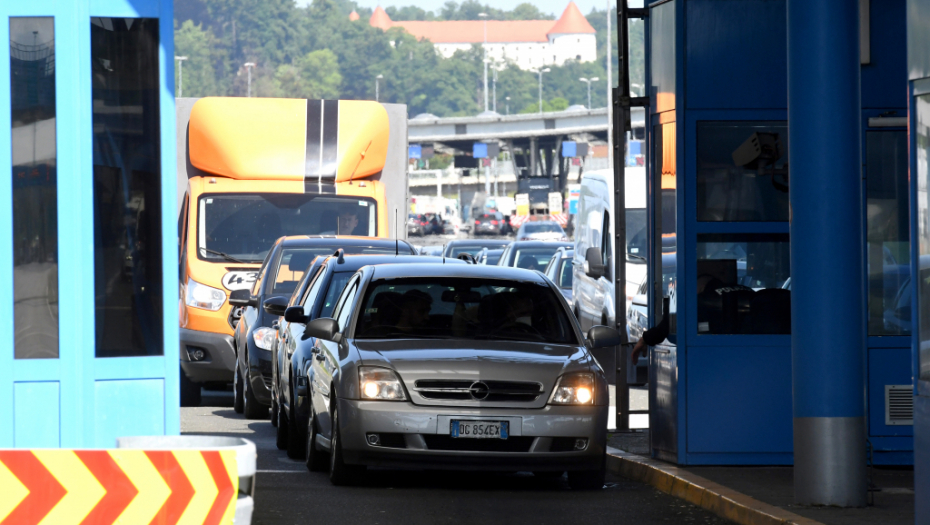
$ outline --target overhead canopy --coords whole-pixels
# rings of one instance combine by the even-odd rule
[[[207,97],[197,101],[191,110],[188,139],[190,161],[196,168],[215,175],[237,179],[266,180],[322,180],[339,182],[369,177],[381,171],[385,163],[390,132],[387,112],[379,103],[371,101],[350,101],[225,97]]]

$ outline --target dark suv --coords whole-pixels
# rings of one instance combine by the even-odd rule
[[[275,328],[274,324],[287,307],[289,298],[308,267],[315,257],[330,255],[338,248],[342,248],[348,253],[380,254],[401,252],[414,255],[414,250],[407,242],[384,239],[357,237],[292,236],[279,238],[267,255],[251,290],[237,290],[230,295],[230,304],[239,309],[232,314],[238,318],[234,335],[237,362],[234,373],[234,409],[250,419],[266,417],[271,398],[272,350],[275,339]]]
[[[275,404],[272,416],[277,418],[277,447],[286,450],[290,458],[303,458],[309,412],[306,372],[315,356],[313,352],[314,340],[303,333],[306,323],[314,319],[331,316],[337,299],[350,278],[363,266],[391,264],[466,264],[464,260],[426,256],[345,255],[340,251],[334,255],[314,263],[315,272],[307,276],[306,283],[298,287],[299,297],[293,296],[284,319],[279,322],[273,385]]]

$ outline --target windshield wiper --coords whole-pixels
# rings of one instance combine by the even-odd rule
[[[210,249],[204,247],[200,247],[200,250],[204,251],[204,252],[220,256],[229,261],[244,264],[250,264],[249,262],[238,259],[228,254],[223,252]]]
[[[628,253],[627,256],[629,258],[633,258],[641,260],[645,262],[648,260],[645,257]]]

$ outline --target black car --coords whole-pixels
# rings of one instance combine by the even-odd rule
[[[474,235],[486,234],[495,235],[503,235],[509,226],[503,215],[499,212],[489,212],[475,216],[473,230]]]
[[[498,266],[515,267],[533,270],[543,271],[553,256],[560,247],[573,248],[573,244],[569,242],[531,241],[514,241],[508,245],[497,264]]]
[[[456,258],[464,252],[476,257],[482,250],[486,248],[490,250],[495,249],[501,249],[507,246],[511,242],[506,240],[488,240],[466,239],[448,241],[442,254],[445,257]]]
[[[419,256],[367,255],[345,255],[340,251],[334,255],[314,262],[316,269],[306,280],[301,292],[293,296],[284,318],[279,321],[273,384],[275,407],[272,414],[277,417],[277,447],[286,450],[291,458],[302,458],[304,453],[305,433],[308,415],[306,373],[313,355],[314,340],[304,335],[305,324],[314,319],[331,316],[337,299],[350,278],[363,266],[390,264],[467,264],[461,260]]]
[[[238,319],[234,335],[237,364],[234,371],[234,410],[251,419],[266,417],[271,398],[270,393],[272,366],[271,353],[275,339],[274,323],[287,307],[288,300],[312,260],[319,255],[330,255],[338,248],[343,248],[349,253],[394,253],[400,251],[406,254],[415,254],[415,250],[407,242],[382,239],[355,237],[292,236],[279,238],[266,256],[252,289],[234,291],[230,297],[230,304],[236,307],[231,317]]]

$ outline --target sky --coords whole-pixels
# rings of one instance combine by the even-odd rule
[[[536,5],[541,11],[549,13],[555,16],[559,16],[567,5],[569,0],[495,0],[491,1],[485,0],[483,1],[499,9],[510,10],[521,3],[528,2]],[[380,4],[383,7],[395,6],[400,7],[408,5],[416,5],[428,11],[437,11],[447,0],[357,0],[359,5],[373,8]],[[574,0],[583,14],[588,14],[594,6],[600,9],[605,9],[608,4],[616,6],[616,0]],[[631,0],[628,4],[632,7],[638,7],[642,6],[642,0]],[[296,0],[297,5],[301,6],[309,4],[313,0]]]

